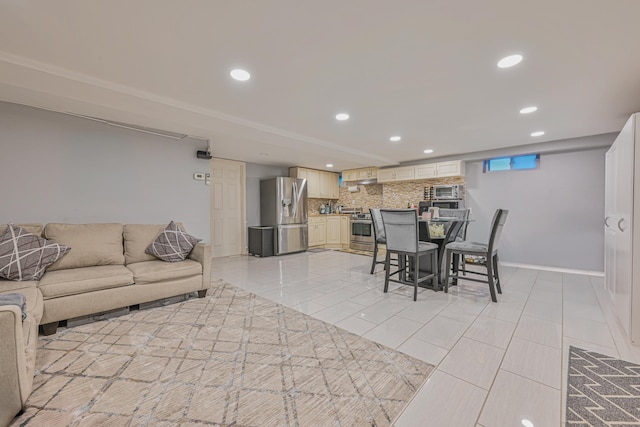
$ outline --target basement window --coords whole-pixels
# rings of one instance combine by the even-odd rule
[[[525,170],[536,169],[539,167],[540,159],[540,154],[530,154],[532,155],[527,155],[508,157],[503,157],[484,160],[483,165],[483,172],[507,171],[510,170]]]

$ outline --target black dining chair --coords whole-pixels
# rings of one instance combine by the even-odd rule
[[[486,267],[486,273],[468,270],[466,274],[472,274],[486,276],[487,280],[478,279],[464,276],[464,280],[488,283],[492,301],[497,303],[496,290],[501,294],[502,293],[498,267],[499,260],[498,253],[498,249],[501,233],[508,216],[508,210],[501,209],[497,209],[492,220],[489,240],[487,244],[467,241],[456,241],[446,244],[444,255],[446,259],[445,267],[444,290],[448,293],[449,281],[450,277],[456,285],[458,279],[461,279],[458,274],[459,268],[459,256],[472,255],[485,260],[477,263]],[[453,274],[450,274],[450,270],[453,270]]]
[[[385,264],[386,257],[380,261],[377,260],[379,245],[381,244],[386,245],[386,238],[384,230],[384,227],[380,213],[380,209],[370,209],[370,214],[371,214],[374,236],[374,248],[373,259],[370,273],[373,274],[375,270],[375,266],[378,264]]]
[[[417,301],[417,292],[419,284],[428,280],[432,280],[435,287],[438,277],[438,244],[418,241],[418,224],[417,211],[413,209],[401,210],[390,210],[382,209],[380,211],[386,239],[385,278],[384,293],[388,292],[389,282],[405,284],[412,284],[414,288],[413,300]],[[432,271],[420,278],[420,256],[432,255],[431,263]],[[398,270],[391,271],[391,254],[396,254],[398,258]],[[398,275],[398,279],[390,279],[393,275]],[[413,267],[412,272],[408,270],[411,263]],[[412,263],[407,262],[411,259]]]
[[[457,218],[465,221],[462,226],[459,232],[455,238],[456,241],[462,241],[466,240],[468,223],[467,221],[469,218],[471,210],[470,208],[464,209],[451,209],[441,208],[438,214],[442,217],[448,217]],[[466,275],[466,261],[464,256],[462,256],[460,262],[463,274]]]

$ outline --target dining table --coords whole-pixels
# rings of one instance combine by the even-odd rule
[[[474,221],[470,219],[464,219],[456,217],[443,217],[424,219],[419,217],[418,232],[420,241],[424,241],[434,243],[439,246],[438,253],[438,259],[439,271],[437,283],[433,283],[422,285],[424,287],[435,290],[441,290],[446,266],[444,266],[446,245],[451,242],[455,241],[464,225]],[[420,271],[428,274],[432,271],[431,260],[430,256],[427,255],[420,258]],[[442,225],[443,233],[431,233],[430,229],[432,225]],[[409,262],[409,275],[413,274],[413,262]],[[432,227],[437,230],[438,227]]]

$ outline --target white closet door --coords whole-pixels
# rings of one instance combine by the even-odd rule
[[[610,219],[609,224],[615,235],[615,252],[614,256],[615,264],[615,308],[621,323],[631,338],[635,331],[632,329],[631,309],[633,284],[632,245],[633,192],[635,143],[634,138],[634,120],[630,119],[617,138],[614,149],[615,163],[615,216]]]

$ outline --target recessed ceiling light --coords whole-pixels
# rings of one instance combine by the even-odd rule
[[[342,121],[348,120],[350,116],[346,113],[340,113],[335,116],[337,120]]]
[[[333,166],[333,164],[329,164],[331,163],[327,164],[326,165],[327,168],[332,168]]]
[[[530,420],[526,419],[522,419],[521,422],[521,424],[525,427],[534,427],[534,425]]]
[[[501,59],[496,65],[500,68],[508,68],[514,66],[518,64],[522,61],[523,57],[522,55],[517,54],[515,55],[511,55]]]
[[[395,142],[397,142],[401,140],[401,137],[399,136],[392,136],[391,138],[390,136],[390,141]]]
[[[433,153],[434,150],[432,149],[428,149],[424,150],[424,152],[425,154],[429,154]]]
[[[231,70],[230,75],[233,79],[240,81],[246,81],[250,79],[251,77],[250,73],[245,70],[241,69],[235,69]]]
[[[533,137],[536,137],[544,135],[546,133],[543,131],[538,131],[531,133],[532,138]]]
[[[522,114],[527,114],[535,112],[538,108],[535,106],[529,106],[531,107],[526,107],[521,109],[520,112]]]

